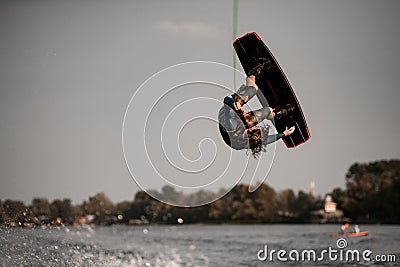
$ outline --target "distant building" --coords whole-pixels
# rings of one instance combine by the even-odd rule
[[[315,197],[315,182],[313,178],[310,182],[310,192],[311,196]]]
[[[325,213],[334,213],[336,212],[336,208],[337,204],[336,203],[332,201],[332,197],[329,195],[327,195],[325,199],[325,202],[324,207]]]
[[[332,197],[328,194],[325,199],[324,208],[324,209],[317,210],[313,212],[312,213],[313,217],[313,221],[319,223],[330,223],[341,222],[343,219],[343,211],[339,209],[337,209],[337,205],[336,203],[332,201]]]

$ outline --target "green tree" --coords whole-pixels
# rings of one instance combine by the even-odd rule
[[[29,210],[22,201],[6,200],[3,204],[3,219],[6,224],[18,223],[22,224],[21,223],[25,222],[28,218]]]
[[[134,201],[132,205],[132,214],[135,219],[139,219],[145,222],[156,222],[162,220],[162,214],[168,213],[168,206],[164,208],[159,201],[156,200],[149,196],[146,192],[142,191],[138,191],[135,195]]]
[[[3,204],[1,200],[0,201],[0,224],[3,224],[4,222],[4,217],[3,212],[4,214],[3,205]]]
[[[57,199],[50,204],[51,216],[52,220],[59,218],[63,219],[64,221],[68,223],[72,223],[73,219],[72,213],[72,209],[71,200],[69,199],[65,199],[61,200]]]
[[[345,191],[340,188],[336,188],[330,193],[328,194],[332,196],[333,201],[337,203],[337,208],[339,209],[343,209],[346,204],[348,200],[347,194],[346,191]]]
[[[208,212],[208,217],[210,220],[219,221],[227,221],[231,219],[232,213],[232,207],[229,194],[211,203]]]
[[[256,212],[256,219],[260,220],[264,222],[271,223],[276,221],[278,204],[276,193],[274,189],[267,185],[268,184],[263,183],[256,191],[251,194]]]
[[[51,214],[50,204],[47,198],[34,198],[32,201],[30,208],[34,217],[38,218],[40,224],[41,223],[49,223],[50,218]]]
[[[353,164],[349,169],[346,175],[346,192],[348,198],[344,208],[346,213],[353,218],[360,221],[400,223],[400,193],[398,189],[400,188],[400,160],[383,160],[374,162],[361,164],[357,163]]]
[[[297,197],[296,204],[296,208],[299,212],[298,213],[298,219],[303,222],[307,222],[310,218],[310,212],[315,209],[315,200],[313,196],[300,190]]]
[[[185,205],[184,201],[185,199],[183,194],[184,193],[175,191],[175,188],[171,186],[166,185],[162,187],[161,197],[160,200],[165,201],[163,202]]]
[[[104,194],[106,193],[98,193],[93,197],[89,197],[89,201],[85,201],[82,205],[82,208],[85,214],[91,214],[96,216],[94,223],[99,224],[108,224],[112,222],[113,220],[113,215],[115,211],[114,205],[113,204],[109,198]]]
[[[284,218],[283,220],[286,221],[291,221],[295,219],[293,218],[296,218],[298,214],[297,206],[297,201],[296,196],[293,190],[291,189],[281,191],[277,196],[278,206],[278,212],[280,216]]]
[[[122,201],[124,202],[117,203],[116,206],[116,212],[118,215],[122,215],[122,219],[121,222],[124,223],[129,223],[129,220],[134,218],[134,215],[132,211],[132,202],[130,201]]]
[[[234,186],[234,188],[227,194],[232,196],[232,203],[231,201],[232,208],[232,212],[231,219],[234,220],[251,220],[256,218],[257,216],[256,211],[257,211],[251,198],[249,198],[248,185],[241,184]]]

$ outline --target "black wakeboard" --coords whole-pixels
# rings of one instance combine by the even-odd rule
[[[272,63],[268,70],[264,70],[260,77],[257,77],[257,83],[259,89],[257,96],[263,107],[268,106],[275,108],[280,108],[295,107],[294,111],[287,116],[274,120],[274,125],[278,132],[283,132],[288,127],[296,126],[296,130],[290,135],[283,138],[285,145],[289,148],[293,148],[307,141],[310,137],[309,130],[301,108],[296,96],[287,78],[269,49],[255,32],[248,33],[234,41],[233,46],[245,72],[248,76],[250,70],[256,66],[261,62],[260,58],[266,58]]]

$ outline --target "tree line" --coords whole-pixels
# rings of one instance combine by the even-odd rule
[[[295,192],[289,189],[278,192],[264,182],[255,192],[249,194],[248,185],[239,184],[223,197],[209,204],[193,208],[185,208],[168,205],[153,198],[143,191],[138,191],[132,201],[125,201],[115,204],[103,193],[99,193],[80,204],[74,206],[69,199],[57,199],[51,202],[44,198],[34,198],[29,206],[20,201],[10,200],[0,201],[0,224],[15,226],[36,226],[52,224],[77,225],[89,223],[100,225],[123,224],[175,224],[180,217],[187,223],[302,223],[313,222],[312,212],[318,209],[322,209],[324,204],[323,198],[314,196],[304,191]],[[346,181],[346,189],[337,188],[328,193],[344,212],[346,217],[351,218],[354,222],[375,223],[400,223],[400,160],[383,160],[370,163],[354,163],[349,169],[345,177]],[[185,204],[195,200],[211,198],[213,193],[203,191],[190,195],[185,195],[166,185],[160,192],[153,191],[152,194],[165,201],[181,199]]]
[[[21,226],[27,225],[36,226],[52,224],[77,225],[87,223],[92,223],[96,225],[127,224],[176,224],[178,218],[182,218],[185,223],[195,223],[199,222],[210,223],[235,222],[242,223],[302,222],[307,219],[307,215],[315,206],[317,202],[310,194],[300,191],[296,194],[290,189],[278,193],[264,182],[255,193],[248,193],[248,185],[242,184],[237,185],[226,195],[213,203],[193,208],[176,207],[156,200],[143,191],[138,191],[135,195],[133,201],[125,201],[114,204],[104,193],[99,193],[78,205],[72,205],[71,199],[55,200],[50,202],[45,198],[34,198],[29,206],[20,201],[10,200],[0,201],[0,223],[4,225]],[[182,196],[181,192],[176,192],[173,187],[165,186],[159,194],[164,196],[163,200],[172,197],[181,196],[188,199],[204,195],[208,196],[212,193],[200,191],[194,195]],[[167,196],[163,195],[168,192]]]
[[[382,160],[369,163],[354,163],[349,169],[345,177],[346,183],[346,187],[344,190],[340,188],[335,188],[330,194],[337,203],[339,208],[343,209],[346,216],[357,222],[368,223],[400,223],[400,160]]]

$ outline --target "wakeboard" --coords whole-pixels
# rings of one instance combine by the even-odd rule
[[[265,59],[269,60],[271,64],[269,68],[264,70],[257,79],[257,83],[259,89],[257,96],[262,106],[269,106],[273,108],[283,108],[294,107],[294,110],[287,116],[274,120],[274,125],[278,132],[282,132],[287,128],[294,126],[297,128],[291,135],[283,137],[283,141],[288,148],[294,148],[310,139],[310,133],[303,113],[298,100],[286,76],[273,55],[269,49],[261,39],[255,32],[251,32],[235,40],[233,46],[247,76],[251,70],[258,65]]]

